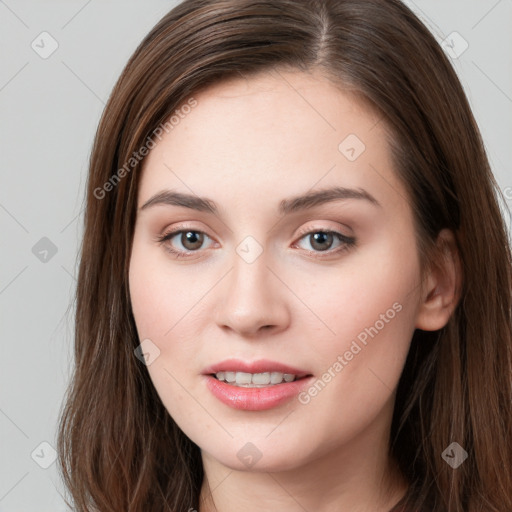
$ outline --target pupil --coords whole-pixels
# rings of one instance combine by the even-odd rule
[[[312,235],[314,240],[311,246],[320,250],[324,250],[329,249],[332,244],[332,234],[328,233],[320,232]],[[325,243],[329,239],[331,243],[330,242],[326,248],[325,244],[323,247],[321,244]],[[320,244],[320,246],[314,247],[318,244]]]
[[[191,250],[196,249],[202,245],[202,234],[197,233],[193,231],[187,231],[189,232],[184,232],[182,235],[182,242],[184,246],[186,248]],[[186,245],[188,244],[192,244],[192,247]]]

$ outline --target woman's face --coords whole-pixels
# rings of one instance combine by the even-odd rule
[[[354,450],[359,446],[385,442],[393,411],[394,395],[417,321],[420,299],[420,270],[411,210],[406,192],[393,171],[383,123],[376,114],[317,74],[283,72],[220,83],[196,95],[194,107],[180,110],[171,130],[161,138],[145,160],[140,185],[129,280],[134,316],[150,376],[166,409],[187,436],[211,457],[230,468],[275,471],[299,467],[330,453]]]

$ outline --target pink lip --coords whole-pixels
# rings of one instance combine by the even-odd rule
[[[208,367],[203,371],[206,381],[206,385],[212,394],[223,403],[235,409],[258,411],[271,409],[291,399],[310,383],[313,377],[305,371],[273,361],[261,360],[248,363],[240,360],[230,359]],[[298,379],[292,382],[256,388],[248,388],[235,386],[218,380],[212,375],[222,371],[255,373],[274,372],[288,373],[296,375]]]
[[[228,359],[208,367],[203,370],[203,375],[209,375],[224,371],[255,373],[278,372],[296,375],[298,377],[303,377],[310,374],[306,371],[295,368],[281,363],[268,360],[261,360],[250,362],[246,362],[236,359]]]
[[[213,395],[223,403],[233,408],[251,411],[259,411],[273,408],[289,400],[300,393],[307,385],[311,383],[313,377],[308,377],[290,382],[258,388],[249,388],[239,387],[219,381],[214,376],[205,376],[206,381],[206,385]]]

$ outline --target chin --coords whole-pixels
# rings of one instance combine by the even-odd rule
[[[270,443],[263,437],[252,441],[242,441],[232,440],[228,446],[221,446],[217,444],[210,449],[202,450],[207,452],[209,456],[224,466],[236,471],[244,471],[257,473],[262,472],[279,472],[291,470],[301,466],[307,463],[309,458],[304,452],[298,453],[297,447],[302,443],[291,442],[287,445]]]

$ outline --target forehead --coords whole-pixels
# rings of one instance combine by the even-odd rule
[[[252,137],[279,130],[281,136],[277,142],[281,145],[289,141],[297,142],[300,137],[305,137],[313,141],[326,134],[332,135],[334,141],[348,129],[362,137],[364,132],[378,123],[381,118],[357,92],[341,88],[330,81],[318,71],[306,73],[301,71],[280,71],[274,70],[244,78],[232,78],[209,87],[194,95],[200,108],[196,108],[180,124],[187,130],[190,125],[190,121],[195,120],[194,130],[199,129],[199,124],[203,125],[206,131],[211,132],[212,124],[222,119],[217,125],[215,131],[220,136],[229,133],[241,141],[246,133]],[[235,130],[242,124],[247,128],[240,133]]]
[[[309,190],[317,183],[322,186],[340,185],[360,188],[368,180],[393,180],[385,129],[381,117],[356,95],[341,89],[319,73],[306,73],[299,71],[273,71],[245,78],[235,78],[215,84],[193,95],[195,106],[182,111],[178,108],[178,121],[149,154],[144,161],[142,182],[139,190],[142,201],[162,188],[172,188],[203,195],[211,186],[227,199],[235,189],[241,201],[259,195],[263,198],[278,187],[286,186],[287,190],[281,193],[282,197]]]

